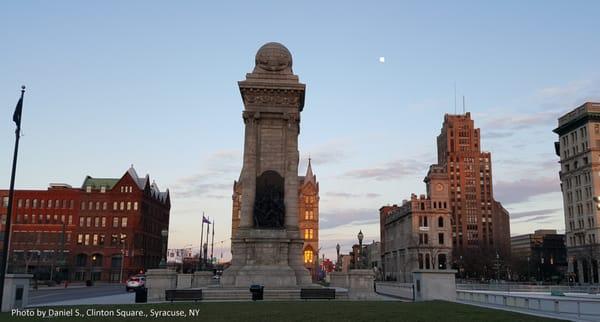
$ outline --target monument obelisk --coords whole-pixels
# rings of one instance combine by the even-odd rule
[[[239,229],[231,242],[232,259],[231,265],[223,274],[222,285],[232,287],[246,287],[253,284],[259,284],[273,288],[287,288],[310,284],[311,280],[308,271],[304,268],[301,255],[303,242],[298,227],[298,165],[299,161],[298,140],[300,129],[300,113],[304,108],[305,86],[292,71],[292,55],[286,47],[278,43],[266,43],[256,53],[254,70],[246,75],[246,79],[238,83],[244,106],[243,116],[245,130],[243,166],[238,183],[242,185],[242,204]]]

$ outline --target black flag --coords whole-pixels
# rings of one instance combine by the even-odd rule
[[[23,102],[23,98],[24,88],[23,88],[21,96],[16,106],[13,116],[13,120],[17,126],[18,127],[20,127],[21,123],[22,107]]]

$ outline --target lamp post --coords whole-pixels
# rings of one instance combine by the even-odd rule
[[[337,257],[336,267],[336,271],[341,271],[340,262],[340,247],[339,242],[336,246]]]
[[[162,241],[162,251],[161,256],[162,256],[161,260],[159,264],[159,268],[163,268],[162,269],[166,268],[167,264],[166,263],[166,256],[167,248],[166,250],[167,245],[168,235],[168,228],[167,230],[166,228],[161,231]]]
[[[364,236],[362,232],[362,230],[360,230],[357,236],[357,237],[359,241],[359,247],[357,257],[358,264],[357,267],[359,269],[363,268],[363,262],[362,258],[363,254],[362,249],[362,243]]]

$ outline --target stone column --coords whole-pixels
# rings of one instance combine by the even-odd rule
[[[250,112],[246,111],[242,113],[245,124],[245,136],[243,168],[240,182],[242,183],[242,205],[240,223],[240,227],[241,229],[253,227],[253,209],[254,205],[256,181],[257,173],[256,165],[257,151],[258,125],[260,113],[256,112]]]

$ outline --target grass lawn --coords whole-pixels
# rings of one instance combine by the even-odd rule
[[[7,313],[0,314],[0,321],[32,321],[36,320],[53,321],[164,321],[172,320],[185,321],[337,321],[459,321],[483,321],[487,322],[498,321],[551,321],[547,319],[504,311],[481,308],[473,306],[440,301],[414,303],[371,301],[317,301],[299,302],[210,302],[188,303],[99,306],[84,306],[54,307],[61,312],[70,312],[75,315],[77,310],[84,316],[90,308],[97,310],[107,310],[115,315],[111,317],[88,316],[82,317],[59,317],[53,318],[17,317]],[[170,317],[151,317],[151,310],[174,313],[178,311],[183,313],[187,316],[182,318]],[[147,317],[135,317],[125,318],[116,316],[117,310],[128,312],[135,310],[141,310]],[[199,315],[193,318],[188,311],[192,309],[199,309]],[[50,308],[38,308],[38,310],[47,312]]]

